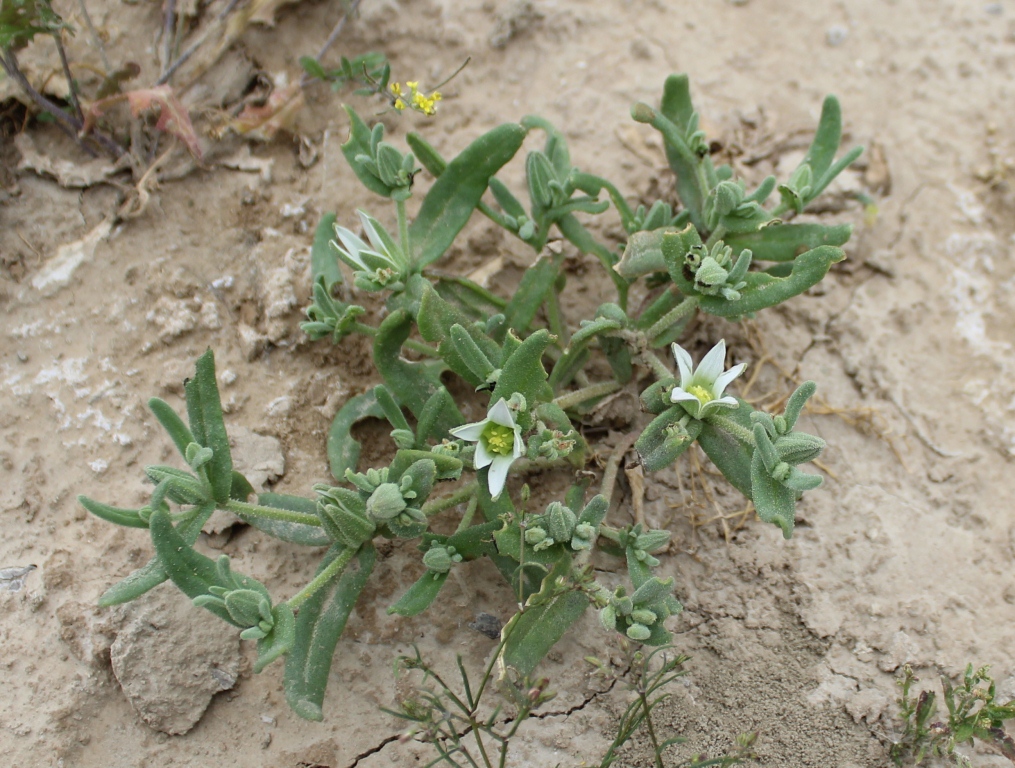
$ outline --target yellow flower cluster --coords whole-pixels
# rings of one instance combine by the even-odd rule
[[[436,105],[442,98],[440,92],[434,91],[428,96],[418,90],[419,81],[406,81],[407,93],[399,83],[392,83],[389,87],[392,94],[395,98],[393,105],[395,109],[401,111],[410,106],[414,109],[428,116],[433,116],[436,112]]]

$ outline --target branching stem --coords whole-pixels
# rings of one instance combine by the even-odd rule
[[[319,518],[315,515],[288,510],[279,509],[230,499],[223,507],[248,523],[250,518],[257,519],[257,518],[320,527],[321,525]]]
[[[294,610],[298,608],[319,590],[342,573],[348,566],[359,550],[358,548],[347,547],[322,571],[299,592],[287,601],[288,605]]]

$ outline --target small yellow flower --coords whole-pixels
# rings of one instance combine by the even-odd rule
[[[398,83],[392,83],[390,86],[391,93],[399,97],[402,93],[401,85]]]
[[[430,97],[432,101],[437,102],[441,101],[442,100],[442,96],[440,92],[436,91],[434,91],[431,95]]]
[[[406,85],[410,88],[414,95],[418,91],[418,81],[407,81]]]
[[[397,98],[394,103],[394,108],[400,111],[404,110],[407,106],[405,101],[401,98]]]

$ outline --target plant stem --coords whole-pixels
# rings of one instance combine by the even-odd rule
[[[325,42],[314,59],[319,63],[324,56],[341,34],[348,19],[352,15],[356,13],[361,0],[353,0],[346,8],[343,14],[332,30]],[[304,73],[300,81],[300,87],[305,88],[313,79],[309,74]]]
[[[174,47],[174,37],[176,13],[176,0],[166,0],[164,21],[163,28],[163,46],[162,71],[164,72],[170,63]]]
[[[230,500],[223,507],[247,522],[249,518],[259,518],[319,527],[322,525],[316,515],[280,509],[234,500]]]
[[[457,505],[475,495],[478,489],[478,481],[472,481],[448,495],[428,501],[422,506],[421,510],[428,518],[444,510]]]
[[[112,68],[106,54],[105,47],[95,28],[87,9],[84,0],[79,0],[78,4],[83,18],[88,29],[94,45],[98,50],[103,63],[106,75],[112,74]]]
[[[399,239],[402,250],[407,260],[411,264],[413,259],[409,234],[405,200],[396,200],[395,202],[398,221],[399,233]]]
[[[471,524],[478,506],[478,496],[473,495],[469,500],[465,513],[456,529],[455,534],[460,533],[467,529]]]
[[[58,30],[53,36],[58,52],[64,74],[68,82],[69,95],[71,103],[79,120],[84,121],[84,116],[80,104],[77,92],[77,87],[71,72],[66,52],[62,40],[61,31]]]
[[[755,444],[754,441],[753,433],[729,417],[718,414],[709,416],[706,420],[710,423],[733,435],[738,440],[747,446],[753,448]]]
[[[699,301],[697,297],[686,297],[681,303],[668,312],[648,329],[645,333],[650,342],[695,310],[698,306]]]
[[[605,381],[559,396],[553,401],[555,405],[565,410],[576,406],[586,401],[606,396],[621,389],[622,385],[615,381]]]
[[[62,108],[40,93],[31,85],[21,70],[14,51],[7,48],[0,57],[0,65],[9,77],[15,80],[24,93],[30,98],[41,111],[51,114],[59,127],[79,144],[88,154],[94,154],[84,142],[79,133],[84,124],[76,118],[67,114]],[[109,137],[98,132],[93,132],[88,135],[114,158],[119,158],[125,154],[125,150]]]
[[[556,336],[561,348],[566,349],[568,345],[570,337],[562,321],[558,292],[553,288],[549,293],[546,303],[546,313],[551,332]]]
[[[673,378],[673,371],[666,366],[653,351],[647,350],[641,355],[641,359],[650,369],[657,380]]]
[[[347,547],[320,573],[300,591],[286,602],[294,610],[298,608],[331,580],[339,576],[347,567],[353,558],[358,553],[359,548]]]

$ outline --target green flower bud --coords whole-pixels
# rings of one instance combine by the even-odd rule
[[[456,553],[454,547],[447,547],[442,545],[436,541],[432,541],[429,550],[423,555],[423,562],[429,571],[439,574],[448,573],[454,563],[461,562],[462,556]]]
[[[617,625],[617,615],[616,610],[612,605],[608,605],[599,611],[599,618],[602,626],[609,631],[615,630]]]
[[[547,533],[545,529],[538,526],[526,528],[524,535],[525,542],[531,545],[539,544],[547,538]]]
[[[262,619],[261,602],[268,602],[262,593],[248,589],[239,589],[228,592],[224,597],[225,606],[232,618],[240,625],[246,627],[256,627]],[[270,603],[267,611],[270,617]]]
[[[826,444],[824,440],[816,436],[805,433],[791,432],[775,438],[774,446],[780,459],[788,464],[796,465],[808,462],[820,456]],[[778,421],[775,426],[778,430]]]
[[[651,635],[650,629],[646,626],[640,623],[633,623],[626,629],[626,634],[630,639],[641,642],[647,640]]]
[[[534,545],[533,550],[537,552],[542,551],[549,548],[553,546],[557,542],[552,538],[548,537]]]
[[[631,596],[625,596],[619,595],[614,598],[613,604],[620,615],[626,616],[630,615],[633,610],[633,602]]]
[[[412,449],[415,443],[415,437],[411,430],[400,429],[396,429],[391,432],[391,436],[398,449]]]
[[[572,538],[576,525],[577,517],[573,511],[559,502],[552,502],[548,507],[545,515],[549,535],[556,541],[568,541]]]
[[[366,503],[366,512],[371,519],[381,522],[392,519],[406,509],[407,504],[398,485],[391,483],[383,483],[375,489]]]
[[[319,501],[317,507],[317,513],[327,534],[334,540],[348,547],[357,548],[366,541],[373,537],[376,526],[363,512],[351,510],[345,507]]]
[[[635,548],[649,552],[655,552],[663,549],[668,546],[671,536],[671,532],[666,530],[656,529],[637,535],[634,544]]]
[[[706,256],[695,273],[695,287],[704,293],[709,294],[717,293],[720,287],[724,286],[729,273],[711,256]]]
[[[655,624],[658,619],[658,617],[653,611],[643,608],[632,611],[630,618],[635,622],[648,626]]]
[[[193,441],[186,446],[185,453],[185,458],[188,465],[195,471],[196,471],[213,459],[213,450],[207,447],[203,447]]]

